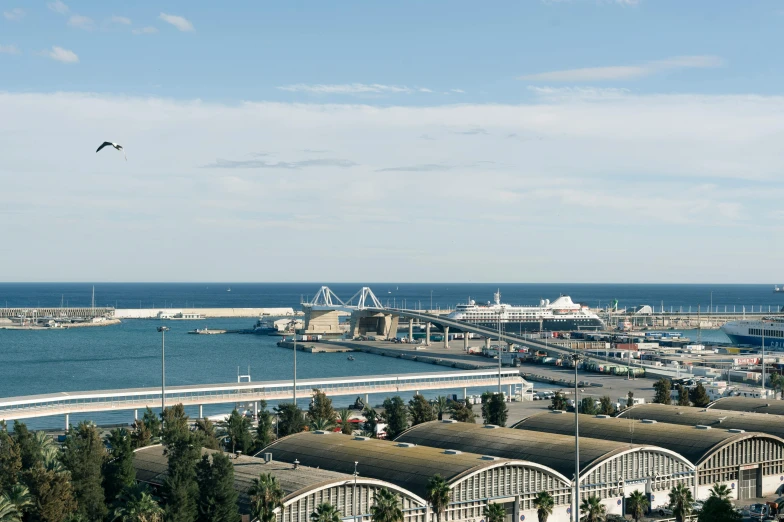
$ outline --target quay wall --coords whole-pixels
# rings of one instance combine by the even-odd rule
[[[170,308],[138,309],[117,309],[113,316],[119,319],[155,319],[161,311],[173,315],[178,313],[191,314],[198,314],[204,318],[257,318],[265,315],[274,316],[279,316],[294,315],[294,310],[290,307],[282,307],[278,308],[180,308],[174,309]]]

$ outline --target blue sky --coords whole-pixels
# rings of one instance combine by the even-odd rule
[[[0,136],[0,214],[5,214],[7,242],[18,247],[0,255],[0,269],[8,280],[176,280],[708,282],[775,282],[781,279],[782,153],[784,132],[781,57],[784,4],[778,1],[556,0],[500,1],[478,7],[477,2],[233,2],[231,7],[205,2],[25,2],[1,0],[0,9]],[[110,149],[96,156],[93,149],[106,138],[126,146],[128,163]],[[754,270],[739,270],[753,253],[758,256]],[[205,238],[223,238],[220,248],[205,248]]]

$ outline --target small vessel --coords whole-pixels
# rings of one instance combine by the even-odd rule
[[[211,330],[207,327],[206,327],[202,329],[196,329],[188,332],[189,334],[206,335],[212,335],[225,334],[227,330]]]
[[[231,288],[229,286],[226,291],[229,292],[231,292]]]
[[[774,286],[773,292],[776,293],[784,293],[784,287]]]
[[[347,358],[347,360],[352,361],[356,360],[355,359],[352,355],[349,355]]]

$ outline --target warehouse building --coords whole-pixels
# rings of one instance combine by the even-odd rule
[[[708,409],[718,409],[743,412],[751,412],[784,416],[784,401],[772,399],[762,399],[739,397],[725,397],[717,400],[708,405]]]
[[[400,496],[405,515],[405,522],[426,522],[427,504],[424,499],[396,485],[363,475],[355,477],[351,474],[309,467],[291,462],[280,462],[275,460],[243,456],[233,457],[235,486],[239,496],[239,506],[244,520],[250,520],[251,504],[247,493],[254,479],[267,472],[277,478],[284,493],[283,506],[277,517],[278,522],[309,522],[310,515],[321,502],[328,502],[335,506],[344,520],[354,519],[354,499],[357,498],[357,511],[368,513],[368,499],[372,499],[376,491],[382,488],[388,488]],[[135,451],[134,460],[137,481],[148,484],[155,490],[161,488],[167,476],[167,459],[162,445],[143,447]],[[203,454],[212,454],[214,450],[202,449]]]
[[[361,476],[395,484],[398,488],[410,491],[412,497],[425,498],[428,480],[435,474],[441,474],[453,493],[443,521],[460,521],[481,522],[484,508],[489,504],[502,504],[507,512],[506,521],[536,521],[536,511],[531,502],[538,492],[546,490],[555,498],[556,508],[550,520],[554,522],[566,522],[570,518],[565,508],[569,505],[571,481],[562,474],[541,464],[517,459],[505,459],[498,456],[421,446],[411,443],[385,441],[336,433],[315,431],[299,433],[280,439],[264,449],[262,453],[269,453],[275,461],[289,463],[296,461],[313,468],[347,474],[352,473],[356,462],[358,471]],[[361,497],[360,519],[368,520],[372,500],[368,497]]]
[[[717,428],[706,425],[689,426],[657,422],[651,419],[639,420],[602,416],[580,415],[580,436],[663,447],[682,455],[696,467],[696,482],[693,487],[696,499],[708,498],[710,486],[716,483],[725,484],[733,490],[735,499],[747,499],[775,493],[784,480],[784,440],[776,436],[758,432],[747,432],[742,429]],[[557,412],[549,412],[531,416],[513,426],[519,429],[565,434],[573,433],[574,425]]]
[[[637,420],[648,419],[660,422],[690,426],[703,425],[723,429],[740,429],[750,432],[760,432],[770,434],[784,439],[784,416],[779,416],[761,413],[754,413],[726,410],[698,408],[694,407],[657,404],[643,404],[624,410],[618,416]]]
[[[648,494],[652,509],[668,503],[667,492],[679,481],[692,486],[695,468],[692,463],[677,453],[659,447],[580,437],[580,479],[582,500],[594,494],[601,499],[609,514],[624,515],[626,498],[636,490]],[[573,479],[575,466],[575,442],[573,436],[499,427],[490,425],[484,426],[445,420],[420,424],[411,428],[398,437],[397,441],[474,453],[481,452],[504,458],[537,462]],[[571,418],[561,416],[561,421],[572,426]],[[565,512],[567,506],[557,507]]]

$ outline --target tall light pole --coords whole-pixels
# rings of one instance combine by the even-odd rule
[[[762,351],[761,355],[762,377],[761,381],[762,383],[762,398],[766,398],[765,387],[766,383],[765,382],[765,332],[764,327],[765,329],[764,317],[762,321],[761,320],[762,326],[761,332],[762,334]],[[775,399],[775,392],[774,397]]]
[[[293,401],[296,409],[297,394],[296,387],[296,379],[297,371],[296,366],[297,362],[297,358],[296,351],[297,353],[296,326],[296,318],[290,322],[291,329],[293,333]]]
[[[579,520],[579,493],[580,489],[579,484],[580,479],[579,456],[579,413],[578,390],[578,365],[580,357],[575,348],[575,353],[571,356],[574,363],[575,373],[574,405],[575,407],[575,463],[574,496],[572,511],[572,520],[576,521]]]
[[[358,515],[357,511],[356,490],[358,473],[357,470],[358,460],[353,463],[355,464],[353,476],[354,476],[354,481],[352,497],[352,509],[354,517],[354,521],[356,522]]]
[[[501,324],[501,312],[499,309],[498,316],[499,342],[498,349],[498,394],[501,395],[502,393],[502,353]]]
[[[159,326],[156,330],[162,334],[161,368],[162,372],[161,393],[161,405],[162,409],[161,413],[162,421],[162,427],[163,423],[165,408],[165,332],[170,330],[170,328],[165,326]]]

